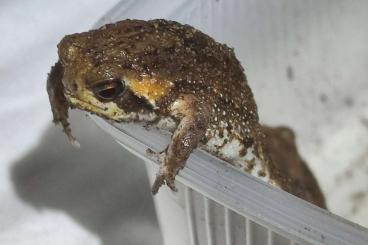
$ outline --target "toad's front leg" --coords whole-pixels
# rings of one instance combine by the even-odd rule
[[[172,105],[170,108],[173,116],[180,118],[180,122],[172,137],[171,141],[164,153],[159,172],[158,172],[154,183],[152,187],[152,193],[156,194],[161,186],[166,183],[173,191],[177,191],[174,183],[175,177],[178,173],[185,165],[187,159],[192,152],[197,146],[199,142],[204,136],[209,123],[210,113],[209,105],[204,102],[199,100],[193,95],[184,94],[180,96]]]
[[[62,82],[63,74],[63,69],[62,65],[59,60],[52,68],[49,74],[47,82],[47,90],[49,97],[50,102],[53,115],[53,123],[57,124],[61,123],[65,133],[68,137],[71,144],[76,147],[79,147],[79,143],[72,134],[68,120],[68,114],[69,104],[64,94],[64,86]]]

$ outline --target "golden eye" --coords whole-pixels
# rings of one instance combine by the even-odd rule
[[[126,87],[124,81],[119,79],[111,79],[109,80],[104,80],[94,85],[92,89],[94,93],[97,98],[103,101],[111,101],[115,99],[124,93]]]

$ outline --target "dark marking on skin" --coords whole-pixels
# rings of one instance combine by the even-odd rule
[[[254,146],[254,138],[246,137],[240,141],[242,142],[242,143],[246,149],[252,146],[253,144]]]
[[[222,128],[219,129],[219,134],[218,134],[220,138],[223,138],[224,136],[224,129]]]
[[[267,176],[266,175],[266,173],[264,171],[260,170],[257,172],[258,176],[263,177]]]
[[[236,138],[237,138],[234,134],[230,134],[230,136],[227,136],[229,137],[223,139],[223,141],[221,145],[216,146],[217,150],[219,150],[223,148],[226,144],[230,142]]]
[[[245,147],[243,146],[245,145],[242,145],[240,150],[239,151],[239,155],[240,157],[244,157],[245,156],[247,152],[247,148]]]
[[[246,166],[245,164],[244,169],[246,172],[250,172],[255,166],[255,158],[250,159],[252,160],[248,160],[244,161],[246,162]]]
[[[128,113],[133,112],[137,112],[144,114],[144,113],[153,111],[152,105],[148,103],[148,102],[145,98],[141,98],[135,95],[131,90],[127,90],[123,95],[117,98],[114,102],[120,107],[124,109],[124,111]]]

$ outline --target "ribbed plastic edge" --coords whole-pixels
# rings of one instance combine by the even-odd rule
[[[368,244],[368,233],[367,229],[344,219],[304,201],[270,185],[252,176],[233,168],[221,160],[201,150],[195,150],[187,161],[186,166],[177,177],[178,181],[239,214],[284,236],[301,243],[305,241],[315,244],[359,244],[364,245]],[[147,148],[156,152],[163,151],[171,137],[153,128],[149,129],[137,124],[123,124],[111,123],[95,116],[91,118],[103,129],[134,154],[146,161],[158,164],[152,155],[147,153]]]

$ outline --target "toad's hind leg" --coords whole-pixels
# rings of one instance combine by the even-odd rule
[[[152,187],[152,193],[156,194],[161,186],[166,183],[173,191],[177,191],[174,183],[175,177],[179,171],[185,166],[185,163],[194,148],[196,148],[199,142],[204,136],[209,122],[210,112],[207,105],[199,101],[192,95],[182,95],[174,102],[170,108],[174,116],[181,118],[180,122],[172,137],[171,142],[163,153],[161,160],[161,164],[159,172],[157,174],[156,179]]]

